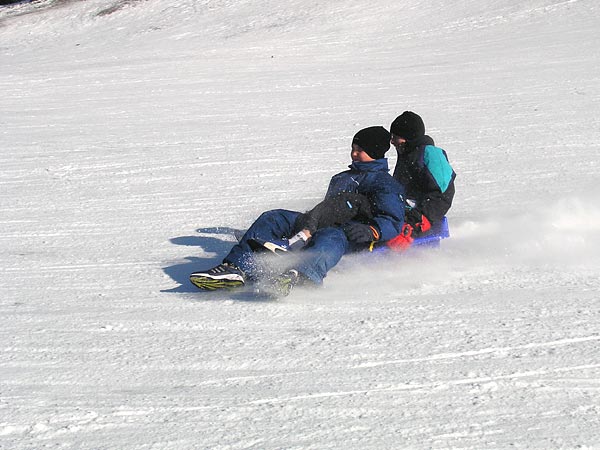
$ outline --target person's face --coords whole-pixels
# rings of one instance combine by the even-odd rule
[[[397,150],[397,151],[401,152],[405,149],[406,140],[401,137],[396,135],[392,133],[391,136],[391,143]]]
[[[355,162],[367,162],[374,161],[374,159],[369,156],[361,147],[356,144],[352,144],[351,157],[352,161]]]

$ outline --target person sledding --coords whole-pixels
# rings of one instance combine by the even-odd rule
[[[392,145],[396,148],[398,156],[393,176],[397,180],[406,188],[406,200],[405,223],[401,234],[387,242],[388,247],[400,251],[410,247],[414,239],[426,236],[439,230],[442,222],[451,205],[455,192],[454,182],[456,175],[448,160],[447,154],[443,149],[436,147],[433,139],[425,133],[425,126],[421,117],[412,111],[405,111],[393,121],[390,128]]]
[[[249,282],[261,281],[263,277],[257,255],[268,250],[264,244],[271,243],[279,246],[282,254],[281,271],[267,280],[271,290],[281,295],[287,295],[296,284],[321,285],[328,271],[338,263],[344,254],[368,249],[376,243],[382,243],[397,236],[401,232],[404,222],[404,187],[390,175],[387,160],[384,156],[390,147],[390,134],[384,127],[376,126],[360,130],[353,138],[349,169],[332,177],[325,197],[325,201],[306,214],[291,210],[278,209],[265,212],[255,221],[219,265],[210,269],[190,274],[190,281],[200,289],[209,290],[240,287]],[[334,209],[328,208],[328,200],[332,200],[329,206],[336,205]],[[338,206],[346,204],[347,208]]]

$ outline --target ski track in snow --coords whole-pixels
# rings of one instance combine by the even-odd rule
[[[413,449],[600,449],[600,204],[600,140],[599,5],[590,0],[464,1],[451,6],[441,1],[342,0],[338,2],[202,1],[43,0],[0,8],[0,449]],[[349,255],[330,273],[322,290],[298,290],[282,301],[261,301],[246,293],[198,293],[186,280],[191,271],[217,264],[232,245],[234,230],[245,229],[260,212],[274,207],[307,210],[322,198],[329,178],[347,166],[351,136],[362,126],[386,125],[406,108],[421,113],[438,145],[446,149],[458,174],[456,200],[449,216],[452,237],[438,249],[403,255]]]

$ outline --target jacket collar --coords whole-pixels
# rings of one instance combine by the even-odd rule
[[[422,146],[431,145],[435,145],[434,141],[431,137],[427,135],[423,135],[413,141],[407,142],[407,148],[409,149],[413,149]]]
[[[368,162],[353,162],[348,166],[351,170],[360,172],[364,172],[389,171],[388,161],[386,157],[372,161]]]

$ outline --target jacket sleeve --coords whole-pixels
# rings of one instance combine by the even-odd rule
[[[369,222],[375,225],[378,229],[380,233],[380,241],[386,241],[391,239],[400,234],[404,221],[404,190],[401,184],[389,175],[385,174],[387,176],[379,178],[376,189],[370,195],[373,211],[373,217]]]
[[[450,208],[452,203],[455,191],[454,182],[456,175],[449,163],[445,152],[440,148],[431,145],[427,145],[425,149],[423,158],[426,181],[426,188],[420,197],[416,208],[432,222],[436,222],[440,221]]]
[[[368,220],[372,218],[372,214],[370,202],[368,198],[362,194],[350,192],[340,192],[338,195],[328,197],[315,206],[314,208],[304,214],[297,220],[296,225],[308,230],[313,234],[319,229],[332,226],[341,225],[354,219],[361,219]]]
[[[332,177],[329,184],[325,197],[325,199],[333,197],[343,192],[351,191],[349,188],[349,171],[345,171],[337,174]],[[353,187],[356,191],[356,186],[350,186]]]

